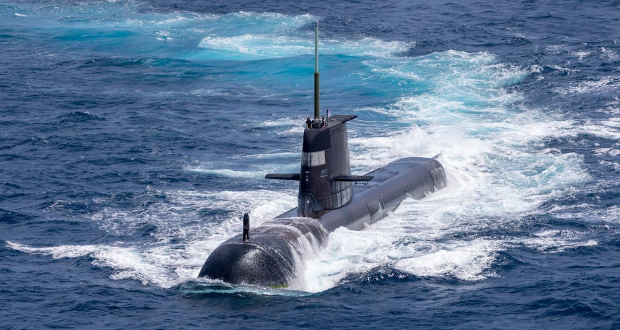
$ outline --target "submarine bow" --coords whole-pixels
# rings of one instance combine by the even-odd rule
[[[204,264],[198,277],[207,277],[235,284],[251,284],[274,287],[286,287],[294,279],[297,268],[305,250],[312,246],[320,246],[324,244],[327,237],[327,232],[316,219],[308,218],[279,218],[264,224],[253,231],[251,238],[244,240],[240,234],[224,242],[212,252]]]

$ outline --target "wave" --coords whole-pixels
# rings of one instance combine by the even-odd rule
[[[508,240],[469,234],[493,228],[516,226],[522,217],[533,212],[546,200],[590,179],[582,168],[583,157],[572,153],[547,152],[538,146],[546,138],[581,130],[573,122],[551,117],[520,105],[523,97],[509,88],[528,75],[520,69],[500,62],[493,54],[450,51],[411,59],[374,59],[367,67],[392,79],[421,81],[431,88],[427,91],[406,94],[383,107],[362,108],[356,111],[389,115],[392,119],[390,134],[369,128],[353,130],[350,142],[352,163],[356,172],[364,172],[383,165],[397,158],[416,155],[431,157],[438,154],[449,175],[449,187],[421,201],[407,200],[387,218],[360,232],[340,228],[330,236],[326,247],[307,260],[293,290],[320,292],[336,286],[351,273],[363,273],[385,265],[414,276],[453,277],[467,281],[476,281],[495,276],[492,265],[500,252],[515,244],[525,244],[546,253],[597,243],[577,238],[553,234],[532,239]],[[193,283],[205,257],[224,240],[238,233],[240,216],[250,210],[255,226],[295,206],[294,190],[283,192],[250,190],[209,192],[175,191],[151,192],[166,197],[159,202],[131,211],[107,208],[92,216],[104,231],[128,234],[143,227],[138,224],[149,223],[158,229],[150,234],[155,240],[134,246],[64,246],[45,248],[14,247],[30,253],[40,253],[60,257],[78,257],[86,254],[94,259],[93,264],[114,268],[113,279],[134,279],[146,284],[170,287],[185,283]],[[235,179],[263,177],[265,171],[246,171],[201,166],[186,170]],[[281,166],[282,158],[266,156],[252,160],[266,161],[263,168]],[[284,132],[295,127],[295,121],[286,121],[281,125],[272,126]],[[204,221],[202,214],[208,210],[216,210],[214,218]]]
[[[314,44],[309,34],[304,37],[298,37],[298,31],[295,36],[281,35],[247,34],[234,36],[206,36],[200,43],[200,47],[214,51],[201,52],[193,54],[188,58],[197,59],[208,59],[247,60],[269,59],[293,57],[304,55],[310,55],[314,53]],[[392,56],[404,50],[408,45],[401,42],[387,42],[371,38],[364,38],[359,40],[353,41],[325,40],[321,41],[320,51],[322,56],[327,55],[341,54],[361,57],[368,56],[385,57]]]
[[[340,228],[331,235],[325,248],[307,261],[295,289],[316,293],[336,286],[351,273],[363,273],[385,265],[414,276],[453,277],[467,281],[477,281],[494,276],[492,265],[502,251],[517,244],[533,247],[544,253],[597,244],[580,233],[540,232],[529,238],[507,239],[483,234],[490,229],[517,227],[524,216],[535,213],[542,203],[590,180],[582,155],[544,149],[545,139],[591,132],[610,138],[618,138],[617,122],[579,124],[524,105],[524,97],[515,87],[531,74],[531,70],[502,62],[495,54],[471,53],[452,50],[410,58],[397,55],[410,47],[406,42],[363,38],[340,40],[322,39],[322,51],[335,67],[341,64],[351,70],[339,71],[331,81],[347,99],[346,90],[353,90],[363,106],[345,106],[344,110],[378,119],[351,123],[351,157],[355,172],[363,173],[405,156],[439,156],[449,175],[449,187],[421,201],[407,200],[387,218],[360,232]],[[102,230],[121,237],[144,231],[144,223],[155,227],[142,242],[129,241],[108,245],[65,245],[37,248],[11,242],[6,244],[16,250],[59,258],[91,257],[95,265],[113,269],[113,280],[131,279],[166,288],[196,282],[195,278],[206,256],[224,240],[238,233],[241,215],[250,211],[255,226],[296,206],[296,190],[201,191],[149,189],[142,194],[151,198],[149,202],[129,209],[112,204],[89,216]],[[312,54],[312,37],[307,25],[318,18],[307,15],[291,16],[278,14],[241,12],[222,15],[202,15],[191,13],[146,13],[135,11],[130,2],[88,4],[60,12],[22,8],[33,29],[47,21],[55,21],[55,42],[97,45],[97,51],[125,54],[135,52],[137,47],[118,48],[118,40],[142,40],[139,51],[154,57],[161,56],[199,60],[274,60],[267,73],[280,73],[278,83],[259,81],[255,84],[280,84],[288,89],[288,83],[299,79],[299,70],[281,72],[273,68],[292,62],[283,59]],[[185,167],[187,171],[230,179],[260,179],[267,173],[285,167],[299,150],[280,149],[257,155],[220,160],[215,163]],[[303,129],[293,116],[282,121],[270,121],[264,124],[277,131],[278,137],[299,136]],[[227,63],[226,74],[247,82],[251,64]],[[576,93],[604,88],[616,88],[616,80],[610,79],[574,87]],[[195,93],[228,97],[221,89],[195,89]],[[241,161],[260,162],[255,171],[238,169]],[[73,113],[68,118],[74,120],[99,120],[82,113]],[[301,101],[309,100],[305,94],[291,95]],[[125,31],[129,33],[97,33],[111,30]]]
[[[199,167],[195,168],[188,168],[187,170],[191,172],[196,173],[211,175],[226,177],[233,178],[250,178],[255,179],[264,178],[266,172],[248,171],[242,171],[227,169],[209,169]]]
[[[248,61],[260,59],[275,59],[313,54],[314,50],[312,32],[307,27],[313,22],[322,18],[306,15],[297,15],[293,16],[276,13],[239,12],[219,15],[184,12],[163,13],[143,12],[134,2],[106,2],[84,3],[66,7],[61,11],[56,11],[54,7],[38,7],[33,4],[21,4],[18,9],[24,13],[15,13],[15,8],[0,8],[9,11],[17,19],[23,19],[19,23],[33,30],[40,26],[56,26],[51,35],[53,39],[71,44],[80,43],[81,48],[90,47],[93,51],[132,54],[137,53],[191,60],[237,60]],[[410,45],[397,41],[385,41],[374,38],[363,37],[356,40],[338,40],[326,38],[321,39],[321,53],[326,55],[333,54],[344,54],[354,56],[390,56],[404,51]]]
[[[550,116],[534,109],[525,108],[522,104],[523,96],[510,87],[520,82],[528,75],[527,71],[501,62],[492,54],[449,51],[417,58],[385,61],[377,60],[369,64],[376,70],[403,80],[413,80],[432,88],[402,97],[383,107],[365,108],[361,111],[380,113],[410,127],[385,133],[359,134],[351,139],[352,163],[360,173],[381,166],[394,159],[411,156],[439,157],[448,174],[449,187],[420,201],[406,200],[391,216],[358,233],[341,228],[331,235],[326,248],[311,264],[304,275],[308,291],[321,291],[337,285],[349,273],[366,272],[378,266],[385,265],[415,276],[452,277],[469,282],[494,276],[492,265],[500,252],[515,244],[533,247],[546,254],[583,246],[594,246],[597,242],[578,236],[550,236],[533,239],[523,238],[514,241],[470,234],[502,228],[518,226],[523,216],[536,212],[542,203],[590,180],[583,166],[583,156],[575,153],[548,152],[539,147],[546,138],[576,133],[583,129],[572,121]]]

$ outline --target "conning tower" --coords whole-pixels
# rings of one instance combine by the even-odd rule
[[[354,115],[341,115],[329,116],[320,118],[319,99],[319,80],[320,74],[318,70],[318,20],[315,24],[315,61],[314,84],[314,120],[307,120],[303,140],[301,166],[299,175],[291,174],[267,174],[267,178],[276,179],[299,180],[298,207],[298,216],[311,217],[318,217],[324,211],[339,208],[350,202],[352,195],[352,181],[367,181],[372,177],[358,176],[351,176],[351,171],[349,157],[348,138],[346,122],[358,117]]]
[[[306,128],[304,132],[302,154],[298,200],[298,215],[303,216],[314,216],[324,210],[330,210],[341,207],[349,202],[352,196],[351,181],[346,179],[350,177],[351,171],[349,157],[347,130],[346,122],[357,117],[355,116],[334,116],[329,118],[326,125],[322,128]]]

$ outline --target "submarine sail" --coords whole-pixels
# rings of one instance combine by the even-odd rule
[[[298,181],[299,186],[297,207],[250,231],[249,215],[244,216],[242,233],[224,242],[210,254],[199,273],[199,277],[206,277],[236,284],[249,284],[276,287],[287,287],[295,279],[299,264],[304,258],[303,243],[324,246],[330,233],[340,227],[358,230],[383,218],[397,207],[406,198],[420,199],[433,192],[446,186],[447,182],[444,168],[436,159],[417,157],[402,158],[362,176],[351,175],[347,130],[347,122],[358,117],[354,115],[336,115],[319,118],[318,21],[315,27],[314,119],[308,119],[304,130],[300,169],[299,173],[279,174],[267,174],[265,178]]]

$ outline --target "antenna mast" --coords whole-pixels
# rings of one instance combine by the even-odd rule
[[[319,119],[320,115],[319,100],[319,82],[318,59],[318,19],[315,23],[315,60],[314,83],[314,119]]]

